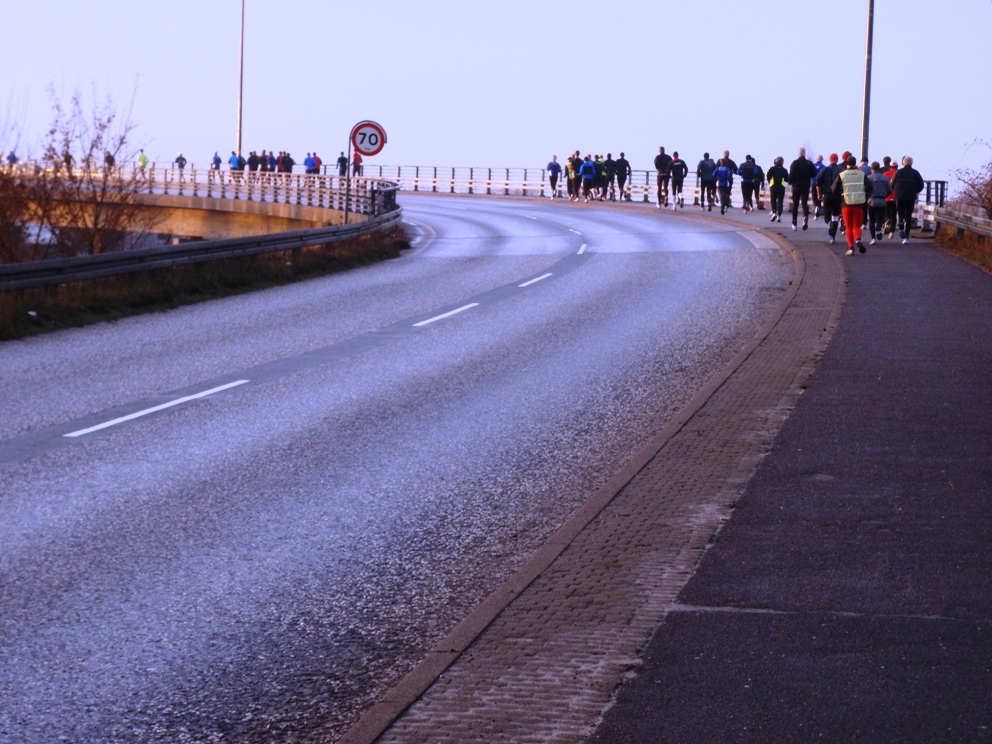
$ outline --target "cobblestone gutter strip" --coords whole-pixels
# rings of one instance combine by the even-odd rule
[[[777,236],[765,234],[793,253],[797,273],[776,314],[757,335],[622,472],[599,491],[510,579],[491,595],[344,736],[340,742],[574,742],[592,733],[617,688],[695,568],[788,415],[835,327],[843,297],[844,271],[838,259],[823,246],[804,245],[798,250]]]

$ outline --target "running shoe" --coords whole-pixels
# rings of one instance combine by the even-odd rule
[[[797,231],[797,224],[798,223],[794,222],[792,224],[792,229],[793,231]]]
[[[853,256],[854,254],[854,253],[853,249],[849,249],[845,254],[847,256]]]
[[[869,245],[875,245],[876,243],[876,239],[872,238],[869,243]]]
[[[804,217],[803,221],[802,228],[804,231],[808,230],[808,217]]]
[[[860,253],[862,254],[866,253],[866,248],[865,246],[860,239],[856,241],[856,244]]]
[[[904,238],[902,241],[903,246],[904,245],[906,245],[909,243],[909,239],[908,238]]]
[[[835,238],[831,236],[829,239],[828,243],[829,245],[833,245],[836,244],[836,240]]]

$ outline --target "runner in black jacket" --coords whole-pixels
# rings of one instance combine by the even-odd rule
[[[800,148],[797,159],[791,165],[789,173],[789,182],[792,188],[792,230],[797,230],[798,211],[801,200],[804,217],[803,222],[803,230],[808,230],[809,210],[809,196],[812,179],[817,176],[815,165],[805,157],[805,148]]]
[[[672,158],[665,153],[665,147],[659,147],[659,153],[654,160],[654,164],[657,172],[657,206],[661,209],[663,202],[666,207],[668,203],[668,188]]]
[[[683,186],[685,178],[689,171],[687,164],[679,156],[677,151],[673,153],[673,159],[670,165],[670,170],[672,182],[672,196],[673,200],[672,207],[673,211],[677,207],[684,208]]]
[[[625,158],[625,155],[622,151],[619,158],[616,162],[616,174],[620,199],[623,200],[625,198],[625,185],[629,177],[633,176],[630,164]]]

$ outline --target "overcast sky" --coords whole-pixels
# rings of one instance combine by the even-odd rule
[[[384,125],[390,141],[373,163],[542,167],[551,154],[625,152],[635,168],[648,168],[660,144],[695,163],[704,150],[753,154],[766,166],[776,154],[791,160],[800,144],[822,153],[860,150],[867,0],[819,0],[608,0],[557,2],[538,0],[354,0],[246,0],[244,150],[289,149],[298,159],[314,148],[328,161],[344,147],[352,123],[367,117]],[[0,5],[0,104],[22,119],[30,141],[37,141],[48,117],[47,85],[65,94],[92,85],[126,102],[137,78],[136,116],[151,155],[170,160],[181,150],[188,159],[201,162],[235,147],[240,0],[10,0]],[[992,151],[965,146],[976,137],[992,139],[992,0],[876,0],[871,157],[912,155],[926,178],[943,178],[956,168],[990,159]]]

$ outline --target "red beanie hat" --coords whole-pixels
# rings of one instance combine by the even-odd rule
[[[837,163],[838,161],[838,156],[835,152],[829,156],[829,161],[832,163]]]
[[[848,151],[845,151],[842,156],[842,159],[846,161],[846,160],[853,154]]]

